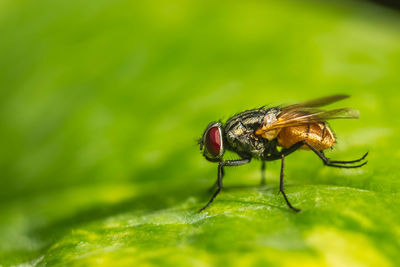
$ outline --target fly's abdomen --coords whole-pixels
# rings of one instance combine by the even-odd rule
[[[315,123],[313,124],[297,126],[282,128],[279,133],[277,137],[278,141],[278,145],[284,148],[288,148],[297,143],[301,141],[307,141],[310,145],[314,147],[320,151],[330,148],[336,143],[336,139],[332,131],[329,126],[325,123]],[[304,146],[300,148],[309,150],[309,146]]]

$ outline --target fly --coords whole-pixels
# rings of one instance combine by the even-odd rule
[[[348,95],[335,95],[292,105],[267,108],[263,107],[242,112],[228,119],[225,124],[218,122],[213,122],[208,125],[199,142],[204,157],[209,161],[218,163],[217,189],[209,201],[200,211],[206,210],[223,188],[224,167],[244,165],[248,163],[254,158],[262,161],[261,169],[262,173],[261,183],[265,183],[265,161],[281,160],[280,185],[280,190],[289,208],[296,212],[301,210],[291,205],[284,191],[284,179],[285,157],[299,149],[309,150],[315,153],[323,162],[327,166],[341,168],[357,168],[365,165],[367,161],[360,164],[354,164],[362,161],[367,157],[368,152],[358,159],[349,161],[341,161],[331,160],[325,156],[323,151],[332,147],[336,142],[336,138],[327,121],[334,119],[354,119],[359,118],[359,111],[349,108],[344,108],[329,110],[320,109],[320,107],[348,98]],[[241,158],[236,160],[223,160],[225,149],[235,152]]]

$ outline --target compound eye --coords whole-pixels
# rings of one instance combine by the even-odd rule
[[[222,141],[221,134],[220,130],[218,126],[214,126],[209,129],[206,134],[205,139],[205,147],[207,151],[211,156],[215,158],[219,156],[222,148]]]

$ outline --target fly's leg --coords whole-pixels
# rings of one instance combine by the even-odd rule
[[[294,152],[298,149],[304,145],[308,146],[310,149],[322,159],[325,165],[333,167],[344,168],[357,168],[362,166],[366,164],[367,162],[358,165],[348,166],[339,164],[350,164],[354,163],[359,162],[365,159],[368,154],[368,152],[359,159],[351,161],[332,161],[324,155],[323,151],[319,151],[314,147],[305,141],[301,141],[297,143],[286,149],[282,149],[279,154],[275,154],[263,159],[267,161],[277,160],[277,159],[281,158],[281,163],[280,186],[280,191],[284,197],[287,204],[292,210],[298,212],[301,210],[292,206],[284,192],[284,157]]]
[[[250,159],[243,159],[239,160],[231,160],[219,162],[218,169],[218,176],[217,185],[218,187],[216,191],[213,195],[212,197],[206,205],[198,211],[200,212],[204,210],[211,204],[222,189],[223,185],[222,181],[223,175],[223,167],[226,166],[238,166],[246,164],[250,162],[252,160]]]
[[[284,191],[284,168],[285,164],[284,163],[285,156],[283,153],[281,156],[281,165],[280,182],[280,191],[282,194],[289,208],[296,212],[300,212],[301,210],[296,208],[292,206],[287,197]]]
[[[210,187],[208,191],[213,191],[218,185],[218,179],[219,179],[218,177],[214,184]],[[222,174],[222,178],[221,179],[224,177],[225,171],[224,173],[224,169],[222,166],[221,170]]]
[[[322,159],[323,163],[327,166],[341,168],[356,168],[364,166],[368,161],[365,162],[361,164],[357,165],[348,166],[344,164],[350,164],[354,163],[359,162],[365,159],[365,158],[368,154],[368,152],[363,155],[360,159],[349,161],[331,161],[330,159],[326,157],[322,151],[319,151],[314,147],[308,143],[304,141],[304,144],[309,147],[312,151]]]
[[[291,209],[296,212],[300,212],[301,210],[296,208],[292,206],[287,197],[285,192],[284,191],[284,171],[285,165],[284,161],[285,157],[286,156],[294,152],[298,149],[302,147],[304,143],[305,142],[301,141],[297,143],[296,143],[290,147],[282,149],[281,152],[273,154],[263,160],[270,161],[281,159],[281,163],[280,184],[280,188],[279,192],[281,192],[286,202],[287,206]]]
[[[366,152],[362,157],[356,160],[348,161],[331,161],[331,160],[327,158],[327,159],[330,163],[343,164],[349,164],[359,162],[365,159],[369,153],[370,152]],[[323,153],[321,150],[320,152],[323,154]],[[365,163],[366,165],[366,162]]]
[[[263,186],[266,184],[265,170],[266,166],[265,161],[262,161],[261,168],[261,180],[260,185]]]
[[[267,157],[263,158],[263,160],[268,161],[272,161],[276,160],[281,159],[281,155],[287,156],[292,153],[296,151],[298,149],[304,145],[304,142],[302,141],[300,141],[291,146],[292,147],[282,149],[281,152],[277,152]]]

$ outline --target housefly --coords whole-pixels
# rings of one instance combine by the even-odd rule
[[[327,166],[341,168],[357,168],[365,165],[368,161],[358,164],[367,156],[368,152],[358,159],[349,161],[338,161],[327,158],[323,151],[332,147],[336,142],[336,138],[327,121],[334,119],[355,119],[359,117],[359,111],[349,108],[344,108],[329,110],[319,108],[349,97],[348,95],[334,95],[297,104],[267,108],[263,107],[242,112],[228,119],[225,124],[218,122],[213,122],[208,125],[199,141],[200,147],[205,158],[209,161],[218,163],[218,172],[216,184],[217,189],[209,201],[200,211],[206,210],[223,188],[224,167],[244,165],[248,163],[254,158],[262,161],[262,184],[265,179],[264,173],[266,161],[281,160],[280,185],[280,190],[289,208],[297,212],[301,210],[291,205],[284,191],[284,177],[285,157],[299,149],[309,150],[315,153],[323,162]],[[234,160],[223,160],[223,156],[226,149],[237,153],[240,159]]]

